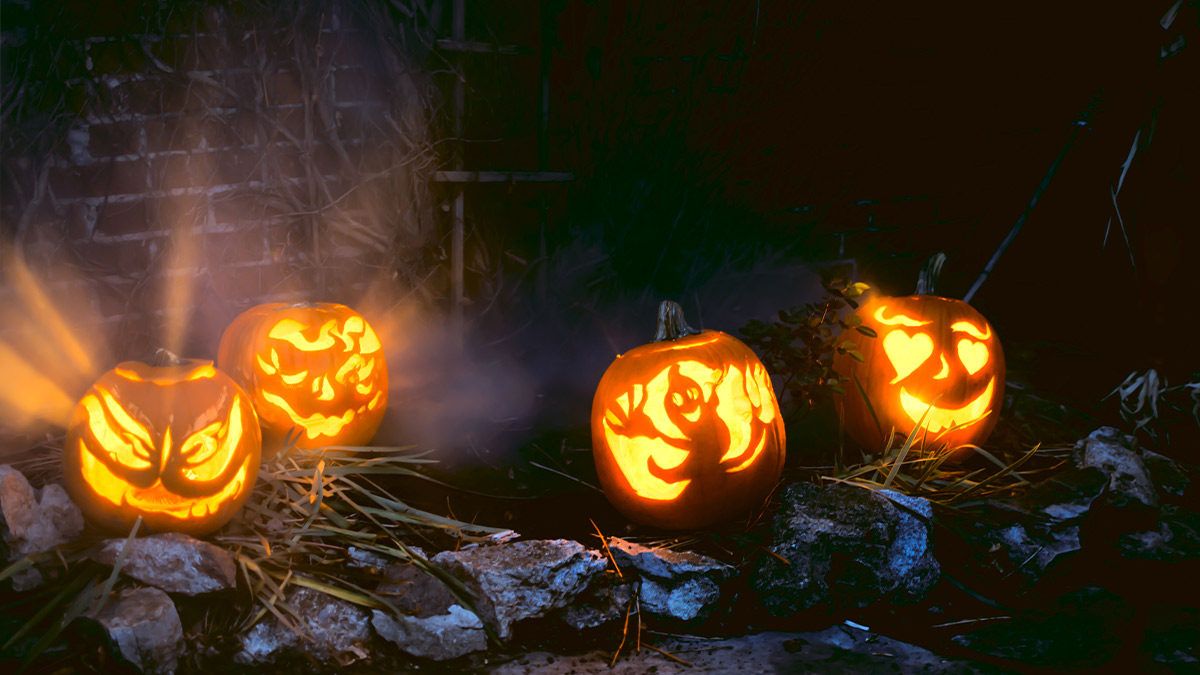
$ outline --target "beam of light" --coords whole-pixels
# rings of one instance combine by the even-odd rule
[[[198,257],[199,235],[193,235],[190,229],[176,223],[172,230],[168,268],[163,271],[163,293],[162,298],[165,324],[163,335],[164,348],[174,353],[183,353],[193,301]]]
[[[4,376],[0,383],[0,400],[4,405],[9,422],[21,427],[32,422],[47,422],[65,427],[74,407],[74,400],[56,383],[24,359],[6,343],[0,341],[0,371]]]
[[[50,300],[45,291],[21,258],[10,251],[5,251],[3,256],[9,283],[26,307],[29,316],[36,318],[39,330],[38,343],[52,348],[60,359],[65,358],[74,369],[90,381],[98,372],[94,355],[72,331],[62,314]]]

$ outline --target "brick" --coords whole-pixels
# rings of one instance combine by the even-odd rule
[[[220,225],[236,224],[251,221],[262,221],[266,215],[266,210],[261,199],[234,193],[226,193],[213,196],[211,201],[216,222]]]
[[[108,235],[121,235],[146,232],[154,230],[149,220],[146,199],[133,202],[121,203],[108,203],[99,209],[96,227],[96,232]]]
[[[216,173],[222,183],[231,184],[245,183],[262,179],[262,155],[252,150],[231,149],[222,151],[216,155]]]
[[[214,153],[191,153],[159,157],[154,159],[152,167],[152,182],[155,189],[170,190],[194,187],[204,187],[215,183]]]
[[[88,150],[92,157],[99,158],[139,153],[141,149],[141,131],[144,125],[139,121],[124,121],[106,124],[93,124],[88,128],[89,134]]]
[[[333,76],[335,84],[335,99],[340,102],[349,102],[371,100],[382,100],[382,89],[376,79],[364,68],[339,69]]]
[[[162,152],[189,150],[196,147],[198,138],[191,125],[185,124],[182,118],[175,116],[146,119],[145,123],[147,151],[152,154]]]
[[[117,242],[88,242],[85,251],[88,261],[114,273],[126,275],[133,275],[140,274],[148,269],[153,259],[152,249],[158,248],[158,242],[152,244],[145,240],[130,240]]]
[[[154,200],[149,204],[148,218],[153,227],[164,230],[181,225],[192,225],[198,222],[205,223],[208,219],[206,196],[201,195],[176,195]]]
[[[162,112],[195,112],[217,107],[222,103],[224,93],[218,88],[199,82],[187,80],[180,77],[165,80],[162,84],[160,100]]]
[[[220,295],[227,298],[240,298],[251,297],[281,291],[284,283],[288,280],[288,276],[281,266],[273,264],[265,264],[256,266],[227,268],[219,275],[214,275],[213,283]]]
[[[208,233],[204,235],[205,258],[209,267],[214,271],[226,265],[257,262],[262,263],[269,262],[269,258],[263,228],[254,224],[248,224],[233,232]]]
[[[266,76],[266,87],[267,105],[273,106],[294,104],[302,102],[305,98],[304,91],[299,74],[295,71],[277,71]]]
[[[50,185],[58,199],[69,199],[83,197],[99,197],[117,195],[143,193],[146,189],[146,179],[147,163],[141,159],[131,161],[110,161],[82,167],[54,168],[50,174]]]

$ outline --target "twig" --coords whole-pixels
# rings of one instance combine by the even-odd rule
[[[623,579],[624,577],[610,550],[606,539],[593,520],[589,518],[589,519],[601,541],[603,549],[612,564],[614,569],[617,573],[619,578]]]
[[[572,480],[603,494],[603,490],[580,479],[558,470],[530,461],[531,465],[551,472]]]
[[[664,650],[649,644],[644,645],[649,649],[653,650],[670,659],[688,667],[693,667],[693,664],[682,659]]]

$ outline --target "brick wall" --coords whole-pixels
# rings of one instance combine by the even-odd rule
[[[416,264],[416,252],[432,237],[434,205],[425,187],[434,162],[427,112],[431,96],[421,76],[406,64],[420,58],[421,39],[408,39],[409,53],[396,49],[397,23],[379,20],[371,3],[283,3],[257,14],[223,3],[173,8],[174,3],[4,2],[4,88],[36,87],[35,94],[14,97],[22,107],[9,126],[0,204],[4,233],[19,240],[32,260],[74,267],[86,281],[87,304],[119,342],[118,351],[135,354],[162,338],[167,280],[191,279],[192,350],[211,351],[214,330],[243,308],[263,300],[306,298],[347,301],[373,279]],[[54,269],[42,267],[48,281],[55,281]],[[79,298],[79,282],[66,292]]]

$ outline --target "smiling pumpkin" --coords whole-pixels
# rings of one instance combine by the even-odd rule
[[[840,397],[847,433],[866,448],[880,450],[891,428],[905,436],[918,426],[927,432],[922,439],[932,446],[945,444],[952,449],[967,444],[977,445],[985,441],[996,423],[1005,384],[1004,354],[994,330],[983,316],[965,302],[933,296],[917,295],[899,298],[876,298],[863,305],[858,312],[862,325],[875,331],[879,338],[856,340],[856,349],[864,356],[861,364],[845,354],[836,356],[834,366],[848,393]],[[863,398],[864,393],[870,400],[870,410]]]

